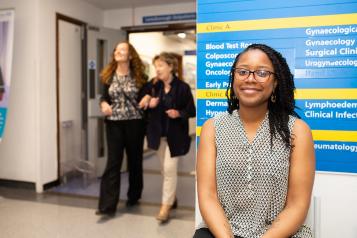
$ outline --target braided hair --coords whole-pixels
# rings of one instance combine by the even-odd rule
[[[227,109],[230,114],[235,110],[239,109],[239,101],[235,94],[233,89],[234,73],[234,68],[242,55],[248,51],[257,49],[263,51],[268,57],[272,63],[275,73],[274,75],[277,82],[277,86],[273,92],[276,99],[274,103],[269,99],[268,106],[268,111],[269,124],[271,135],[271,147],[273,144],[273,138],[276,138],[278,133],[284,142],[287,148],[291,148],[291,135],[288,127],[289,115],[299,118],[298,114],[294,111],[295,107],[294,93],[295,87],[293,77],[285,58],[278,52],[269,46],[262,44],[252,44],[239,54],[236,57],[230,71],[229,81],[229,85],[226,91],[226,95],[228,102],[228,107]]]

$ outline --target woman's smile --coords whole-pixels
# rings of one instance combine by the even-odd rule
[[[260,89],[255,87],[241,87],[240,90],[241,91],[246,94],[253,94],[258,93],[263,90]]]

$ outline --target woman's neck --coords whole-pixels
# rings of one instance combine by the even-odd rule
[[[258,129],[262,123],[268,110],[266,104],[256,107],[240,107],[238,112],[239,112],[240,119],[243,125],[246,135],[247,138],[250,144],[253,142],[256,136]]]
[[[118,62],[116,70],[116,74],[120,76],[127,75],[129,74],[129,62]]]
[[[246,107],[240,106],[239,111],[239,115],[242,121],[247,124],[254,123],[252,124],[259,123],[264,119],[266,114],[268,110],[267,105],[264,104],[258,107]]]
[[[168,78],[168,79],[163,80],[163,82],[165,86],[166,87],[170,87],[170,85],[173,79],[173,75],[171,73]]]
[[[173,77],[171,73],[169,77],[169,78],[165,80],[162,80],[164,84],[164,91],[166,94],[170,92],[169,91],[171,90],[171,83],[173,79]]]

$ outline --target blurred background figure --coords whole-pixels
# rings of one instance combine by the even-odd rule
[[[127,194],[128,199],[126,205],[130,207],[138,204],[138,201],[141,197],[143,186],[143,170],[142,166],[143,154],[143,146],[145,127],[143,117],[143,110],[149,102],[146,97],[143,98],[141,93],[144,85],[147,81],[147,77],[144,72],[145,68],[137,52],[133,46],[127,42],[119,42],[113,52],[112,61],[101,71],[101,80],[104,85],[104,90],[100,104],[101,112],[106,116],[106,129],[108,152],[108,160],[102,178],[100,188],[100,194],[97,215],[107,215],[111,216],[115,215],[120,193],[120,175],[123,158],[124,148],[126,152],[129,177],[129,186]]]
[[[4,92],[5,92],[5,85],[2,73],[1,66],[0,68],[0,101],[2,100]]]
[[[156,72],[156,78],[151,81],[147,88],[147,93],[151,94],[149,106],[150,110],[148,112],[149,116],[147,132],[148,147],[155,150],[161,163],[161,172],[163,177],[162,200],[160,210],[156,217],[160,222],[168,222],[170,210],[177,207],[176,191],[177,183],[177,171],[178,159],[189,151],[191,139],[189,135],[189,124],[188,119],[196,115],[194,102],[192,93],[189,85],[179,78],[177,74],[178,68],[178,62],[176,56],[171,53],[164,52],[154,57],[153,62]]]

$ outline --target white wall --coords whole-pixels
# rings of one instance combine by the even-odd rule
[[[119,29],[124,26],[131,26],[135,25],[134,16],[134,9],[130,8],[126,8],[124,9],[118,9],[108,10],[104,12],[103,23],[105,28]]]
[[[56,82],[56,31],[55,25],[56,19],[56,12],[93,25],[102,25],[103,19],[103,14],[101,10],[80,1],[62,0],[39,0],[39,30],[38,34],[39,70],[40,73],[38,81],[40,90],[38,103],[40,110],[39,114],[40,144],[40,154],[41,162],[40,166],[39,183],[44,184],[53,181],[57,179],[57,133]]]
[[[98,26],[103,25],[103,15],[100,10],[82,2],[66,0],[1,0],[0,9],[15,8],[15,23],[12,78],[8,115],[3,139],[0,145],[0,179],[5,179],[32,182],[36,183],[39,192],[41,185],[57,179],[56,112],[55,35],[55,11]],[[314,188],[314,195],[320,198],[321,214],[317,214],[321,217],[320,238],[333,238],[337,237],[352,238],[357,237],[357,221],[356,217],[357,211],[357,175],[352,175],[317,173]],[[176,12],[193,12],[196,7],[191,4],[178,4],[165,6],[140,8],[134,9],[115,10],[104,12],[104,26],[118,29],[122,26],[140,25],[142,15],[166,14]]]
[[[320,226],[319,228],[320,234],[318,238],[334,238],[338,237],[349,238],[357,238],[357,217],[356,219],[357,212],[357,175],[339,174],[335,174],[318,172],[315,177],[314,190],[313,192],[314,196],[318,197],[320,201],[320,214],[317,214],[320,219]]]
[[[57,138],[56,119],[56,63],[55,16],[57,12],[94,25],[102,25],[103,19],[103,14],[101,10],[95,8],[91,5],[79,1],[61,0],[33,0],[29,1],[19,0],[1,0],[0,9],[15,8],[15,24],[14,43],[13,68],[8,116],[4,136],[0,146],[0,179],[5,179],[29,182],[35,182],[37,191],[42,191],[42,185],[57,179]]]
[[[6,126],[3,139],[0,145],[0,179],[4,179],[36,183],[36,190],[42,192],[42,185],[57,179],[57,139],[56,82],[56,31],[55,26],[56,12],[96,26],[104,26],[104,17],[108,23],[116,23],[113,28],[120,29],[120,16],[131,22],[140,21],[133,19],[141,17],[134,12],[148,12],[156,14],[164,14],[176,12],[192,12],[196,8],[190,4],[177,4],[158,7],[149,7],[133,9],[127,9],[127,15],[119,14],[123,10],[115,10],[112,17],[108,11],[105,18],[103,11],[81,1],[61,0],[1,0],[0,9],[15,9],[15,21],[13,67],[9,105]],[[125,26],[133,24],[124,24]]]
[[[170,4],[153,6],[121,9],[108,10],[104,12],[104,27],[119,29],[124,26],[132,26],[143,25],[142,17],[145,16],[159,15],[170,14],[183,13],[196,12],[196,3],[178,3],[176,4]],[[171,23],[175,23],[174,21],[172,22],[161,22],[155,24]]]
[[[36,124],[36,115],[35,117],[36,108],[34,105],[34,93],[37,91],[33,81],[36,76],[35,65],[36,51],[34,47],[36,43],[36,38],[34,33],[36,30],[36,21],[34,15],[36,8],[34,4],[29,1],[13,0],[2,0],[0,3],[0,9],[15,9],[14,39],[11,87],[6,125],[2,141],[0,144],[0,178],[5,179],[28,181],[36,181],[36,147],[35,136],[37,132],[35,128]]]

